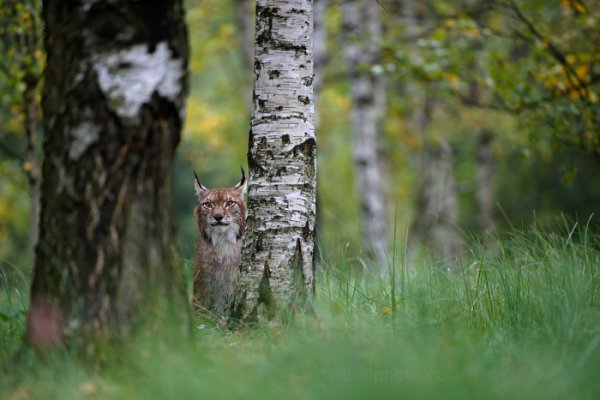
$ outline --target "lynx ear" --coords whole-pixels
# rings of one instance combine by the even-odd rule
[[[245,191],[246,187],[246,179],[244,170],[241,166],[241,170],[242,176],[241,181],[236,184],[233,188],[234,189],[241,193],[242,193]]]
[[[195,176],[194,184],[196,193],[198,197],[201,197],[207,189],[206,187],[201,184],[199,179],[195,171],[194,172],[194,178]]]

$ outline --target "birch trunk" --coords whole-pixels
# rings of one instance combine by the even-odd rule
[[[433,250],[444,259],[451,259],[458,255],[462,247],[462,241],[458,227],[458,205],[455,181],[453,173],[454,159],[450,146],[443,133],[433,134],[429,131],[429,127],[435,102],[430,88],[408,83],[405,88],[410,104],[407,116],[407,127],[415,132],[421,138],[422,148],[418,163],[419,169],[419,186],[417,198],[416,214],[413,224],[413,229],[417,235],[420,242]],[[404,0],[403,5],[403,17],[405,24],[407,37],[417,37],[420,32],[419,17],[417,13],[417,0]],[[419,52],[414,47],[413,52]]]
[[[477,213],[477,221],[480,234],[483,239],[488,239],[495,227],[494,218],[495,194],[494,178],[495,174],[495,159],[492,148],[494,136],[492,130],[485,126],[485,119],[479,119],[476,123],[475,133],[476,139],[476,152],[475,156],[476,162],[475,196]],[[486,74],[486,68],[483,59],[478,55],[483,47],[481,40],[477,40],[474,45],[475,57],[473,65],[474,75],[480,77],[479,81],[484,81]],[[484,102],[484,93],[478,81],[471,84],[470,93],[470,99],[471,103],[476,105]],[[475,10],[482,4],[477,1],[470,0],[465,2],[467,7]],[[476,19],[479,17],[479,13],[475,12],[471,15]]]
[[[326,17],[326,13],[329,1],[327,0],[314,0],[314,84],[313,82],[315,96],[317,101],[323,84],[323,73],[324,67],[327,61],[327,38]]]
[[[248,162],[249,168],[248,213],[240,273],[236,287],[232,320],[242,322],[259,322],[266,319],[280,319],[288,311],[311,311],[311,301],[314,285],[314,259],[316,199],[316,145],[314,124],[312,26],[312,2],[301,0],[258,0],[256,7],[255,67],[253,100],[254,104],[249,140]]]
[[[477,219],[480,232],[484,237],[487,237],[494,231],[494,216],[493,218],[495,201],[494,176],[495,159],[492,150],[493,134],[486,129],[482,127],[478,131],[477,135],[476,158],[477,171],[476,180],[476,187]]]
[[[131,318],[141,313],[149,299],[170,299],[183,308],[186,303],[182,273],[175,265],[170,214],[171,169],[174,151],[179,141],[187,88],[187,38],[182,1],[130,2],[72,2],[49,0],[44,2],[45,42],[47,57],[43,103],[45,133],[40,226],[31,292],[31,305],[28,317],[27,341],[34,346],[47,347],[59,345],[70,337],[107,336],[124,331],[130,326]]]
[[[234,0],[234,4],[236,9],[236,19],[238,27],[238,31],[239,51],[241,56],[244,72],[247,72],[247,79],[244,79],[244,98],[248,112],[248,116],[252,111],[252,94],[251,71],[253,70],[254,50],[254,31],[253,4],[253,0]]]
[[[380,63],[381,25],[379,10],[380,6],[376,1],[366,0],[348,0],[343,2],[343,25],[346,41],[346,55],[349,67],[352,105],[351,116],[353,131],[353,160],[360,200],[363,241],[366,253],[374,259],[380,272],[387,270],[388,242],[390,219],[388,214],[387,193],[387,175],[385,165],[385,156],[381,146],[381,119],[384,112],[385,94],[382,75],[376,70]]]
[[[422,156],[420,175],[421,185],[418,196],[417,213],[415,224],[416,229],[422,241],[444,259],[451,259],[456,257],[462,249],[462,242],[458,228],[458,209],[456,189],[453,173],[454,159],[450,145],[444,138],[440,137],[426,144]]]

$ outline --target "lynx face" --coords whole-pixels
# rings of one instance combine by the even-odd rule
[[[204,239],[214,246],[228,245],[237,243],[242,238],[246,214],[246,210],[243,198],[245,186],[245,175],[238,184],[231,188],[208,189],[202,185],[196,177],[195,186],[198,199],[198,204],[195,211],[198,225],[200,232]]]

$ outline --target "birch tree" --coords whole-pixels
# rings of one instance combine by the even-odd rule
[[[27,329],[27,338],[30,344],[43,347],[58,345],[70,337],[104,336],[125,331],[132,316],[139,315],[149,299],[172,299],[186,305],[181,271],[175,266],[170,215],[171,168],[183,121],[187,80],[188,45],[182,1],[156,1],[151,3],[123,1],[104,2],[84,1],[77,3],[49,0],[43,6],[47,58],[43,104],[45,133],[40,232],[36,252]]]
[[[418,162],[419,186],[417,195],[416,214],[413,224],[413,229],[420,242],[432,249],[442,258],[447,259],[455,257],[461,249],[462,243],[458,229],[458,203],[453,169],[454,165],[454,157],[450,146],[443,132],[430,132],[430,124],[434,108],[439,105],[435,98],[433,88],[426,84],[420,85],[412,83],[406,83],[405,90],[409,104],[407,116],[407,127],[415,132],[420,138],[422,145],[422,150]],[[402,8],[403,19],[407,37],[415,38],[423,33],[417,12],[417,0],[404,0]],[[411,48],[414,54],[418,53],[418,48]]]
[[[343,2],[343,27],[346,39],[346,55],[349,67],[349,77],[352,103],[351,116],[353,131],[353,160],[360,201],[363,243],[368,255],[373,257],[380,269],[387,268],[389,226],[390,222],[387,200],[387,175],[385,167],[385,158],[381,143],[381,120],[384,113],[385,95],[382,74],[377,71],[380,67],[381,23],[379,10],[380,6],[376,1],[366,0],[348,0]]]
[[[254,19],[252,14],[254,2],[251,0],[234,0],[234,6],[236,10],[236,21],[238,30],[239,52],[244,70],[246,79],[244,79],[244,98],[248,111],[249,115],[252,111],[252,107],[251,92],[252,94],[251,78],[253,66],[252,65],[254,57]]]
[[[313,17],[314,24],[314,83],[313,83],[316,102],[318,100],[323,84],[324,67],[328,60],[327,37],[326,16],[329,0],[313,0],[314,10],[313,9],[314,19]]]
[[[279,319],[288,312],[309,311],[314,284],[314,260],[316,200],[316,146],[314,125],[312,23],[312,2],[301,0],[258,0],[256,6],[256,21],[253,110],[249,139],[248,162],[249,167],[248,210],[246,234],[238,280],[234,297],[232,319],[243,322],[259,322],[266,319]]]

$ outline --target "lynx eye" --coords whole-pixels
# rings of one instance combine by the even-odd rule
[[[234,205],[235,203],[233,201],[229,200],[225,202],[225,206],[228,207],[230,207]]]
[[[210,209],[214,206],[213,205],[212,202],[206,202],[202,204],[205,208]]]

